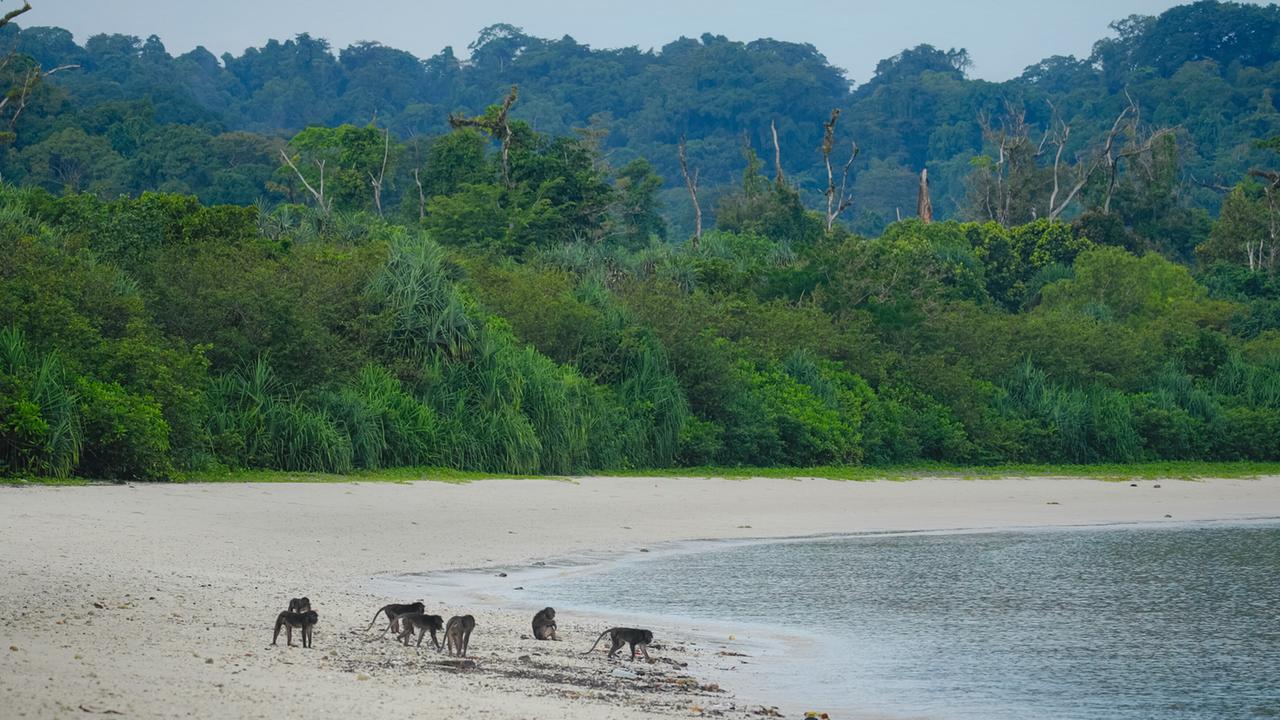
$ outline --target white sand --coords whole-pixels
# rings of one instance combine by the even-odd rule
[[[0,715],[6,717],[75,717],[114,711],[126,717],[345,717],[623,718],[641,715],[692,716],[691,706],[729,708],[728,716],[744,716],[744,703],[731,694],[697,689],[712,658],[668,633],[655,666],[580,657],[600,623],[561,612],[563,644],[518,639],[528,628],[528,613],[478,607],[431,607],[440,614],[473,611],[479,623],[471,647],[480,667],[466,672],[435,664],[442,656],[360,637],[376,607],[400,599],[375,596],[368,588],[379,575],[495,565],[516,565],[604,550],[629,550],[662,542],[702,538],[770,537],[868,531],[1155,522],[1280,517],[1280,477],[1258,479],[1127,483],[1069,479],[925,480],[869,483],[810,480],[651,478],[586,478],[575,481],[489,481],[466,484],[239,484],[0,488]],[[269,646],[272,621],[289,597],[309,595],[321,615],[313,650]],[[616,666],[642,671],[638,680],[610,676]]]

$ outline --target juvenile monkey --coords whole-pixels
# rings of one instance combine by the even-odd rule
[[[474,617],[470,614],[462,616],[454,616],[450,618],[444,632],[446,648],[446,653],[455,655],[459,657],[465,657],[469,644],[469,640],[476,623]]]
[[[302,644],[304,648],[312,648],[312,629],[318,621],[318,613],[312,609],[305,612],[285,611],[280,613],[277,618],[274,631],[272,644],[275,645],[282,627],[286,630],[287,644],[292,647],[292,628],[301,628]]]
[[[302,597],[300,598],[294,598],[289,601],[288,610],[292,612],[307,612],[311,610],[311,605],[308,597]]]
[[[604,631],[597,639],[591,648],[585,654],[590,654],[606,635],[610,636],[611,646],[607,657],[612,658],[619,648],[624,644],[629,644],[633,661],[638,647],[646,661],[653,662],[647,653],[647,646],[652,642],[653,634],[650,630],[616,627]]]
[[[422,613],[418,612],[399,615],[398,619],[402,630],[397,637],[407,647],[416,630],[418,634],[417,647],[421,645],[423,639],[429,631],[432,638],[433,645],[438,652],[441,647],[436,633],[444,628],[444,622],[441,616]]]
[[[538,640],[553,640],[558,641],[561,639],[557,635],[557,626],[555,620],[555,610],[551,607],[547,607],[534,615],[532,622],[533,636]]]
[[[385,614],[390,623],[380,637],[384,636],[389,631],[400,633],[399,617],[406,614],[415,613],[425,613],[424,602],[418,601],[410,604],[389,604],[376,611],[370,624],[366,629],[366,632],[373,627],[379,614]]]

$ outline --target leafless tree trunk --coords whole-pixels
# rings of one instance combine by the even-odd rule
[[[380,169],[379,174],[375,177],[371,171],[369,174],[375,207],[380,217],[383,216],[382,199],[382,194],[384,178],[389,156],[389,129],[384,129],[384,155]]]
[[[12,101],[13,107],[8,123],[8,127],[10,131],[14,130],[20,117],[26,108],[33,92],[42,79],[62,71],[79,68],[79,65],[72,64],[55,67],[45,72],[38,67],[30,69],[19,86],[8,91],[0,99],[0,112],[4,112]],[[5,58],[0,64],[0,71],[6,66],[11,58]]]
[[[776,124],[772,119],[771,122],[771,131],[774,150],[775,182],[780,185],[784,183],[784,176],[781,161],[780,146]]]
[[[920,180],[918,192],[917,214],[923,223],[928,224],[932,222],[933,218],[933,213],[931,200],[929,191],[927,169],[927,167],[920,172]]]
[[[1250,169],[1249,175],[1265,180],[1264,191],[1268,206],[1268,235],[1258,242],[1257,263],[1256,269],[1262,269],[1264,264],[1272,273],[1276,268],[1276,260],[1280,252],[1280,206],[1277,201],[1277,196],[1280,192],[1280,171],[1274,171],[1258,169]],[[1252,248],[1249,249],[1251,270],[1255,270],[1255,265]],[[1271,247],[1268,253],[1265,244],[1269,239]]]
[[[419,221],[422,222],[425,218],[425,196],[423,186],[421,180],[420,181],[419,169],[415,168],[413,174],[417,188],[419,200]]]
[[[847,183],[850,169],[860,150],[856,142],[851,142],[851,154],[842,169],[840,185],[837,192],[831,160],[831,155],[834,149],[835,127],[841,113],[838,108],[833,109],[829,120],[824,123],[824,138],[821,150],[828,177],[828,185],[825,194],[827,203],[826,214],[826,232],[830,233],[836,219],[852,205],[852,200],[847,194]]]
[[[1105,165],[1108,172],[1108,182],[1103,204],[1103,212],[1108,213],[1117,182],[1120,161],[1150,152],[1157,140],[1173,132],[1172,128],[1159,128],[1140,143],[1138,136],[1139,106],[1125,91],[1129,103],[1117,116],[1106,136],[1101,147],[1094,151],[1091,158],[1076,165],[1076,180],[1062,201],[1058,202],[1061,156],[1070,134],[1070,127],[1053,108],[1053,122],[1058,123],[1051,140],[1058,146],[1053,171],[1053,189],[1048,206],[1048,217],[1055,220],[1068,208],[1077,195],[1087,184],[1098,169]],[[1117,140],[1127,131],[1132,141],[1131,147],[1117,151]]]
[[[292,170],[315,200],[322,214],[326,217],[330,211],[330,201],[325,196],[325,160],[321,159],[315,161],[320,173],[318,190],[310,184],[293,160],[282,148],[280,154],[284,161]]]
[[[699,171],[695,168],[692,174],[690,174],[687,161],[686,146],[686,139],[682,136],[678,146],[678,157],[682,174],[690,194],[695,214],[695,228],[692,240],[695,248],[699,245],[702,232],[702,213],[697,193]]]

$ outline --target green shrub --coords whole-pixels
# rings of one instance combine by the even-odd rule
[[[82,379],[77,389],[84,431],[84,449],[76,473],[84,477],[118,480],[165,480],[172,472],[170,456],[169,427],[157,402],[128,392],[118,384]]]

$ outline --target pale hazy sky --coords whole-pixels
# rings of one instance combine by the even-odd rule
[[[361,40],[377,41],[427,58],[449,44],[462,56],[480,28],[498,22],[512,23],[534,36],[557,38],[566,34],[595,48],[633,46],[656,49],[682,35],[696,37],[707,31],[743,41],[764,37],[813,44],[858,84],[869,79],[877,61],[919,43],[968,48],[975,63],[970,75],[998,81],[1015,76],[1026,66],[1051,55],[1087,55],[1094,41],[1108,34],[1107,23],[1134,13],[1156,14],[1178,3],[1161,0],[898,0],[871,2],[860,0],[633,0],[622,2],[604,0],[146,0],[31,0],[35,9],[18,21],[23,25],[57,25],[71,30],[79,42],[100,32],[159,36],[175,56],[201,44],[219,55],[305,32],[329,39],[336,49]],[[16,6],[16,0],[0,0],[0,10]]]

